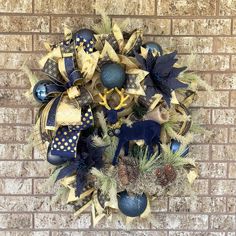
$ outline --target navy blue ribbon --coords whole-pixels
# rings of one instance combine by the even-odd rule
[[[49,127],[55,127],[56,121],[56,112],[61,100],[63,93],[69,88],[75,85],[75,83],[82,79],[82,75],[81,75],[80,71],[75,68],[74,58],[72,57],[67,57],[65,58],[64,59],[65,67],[68,80],[68,82],[63,85],[59,85],[55,83],[47,85],[46,88],[48,96],[52,95],[53,94],[59,94],[53,102],[49,110],[49,112],[47,118],[46,126]]]
[[[63,126],[59,127],[54,138],[52,142],[51,151],[52,154],[70,158],[70,157],[74,157],[76,156],[77,144],[80,134],[81,130],[84,130],[92,126],[94,122],[92,111],[90,107],[89,106],[86,110],[82,110],[81,123],[80,125],[70,126]]]

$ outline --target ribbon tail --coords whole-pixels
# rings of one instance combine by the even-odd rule
[[[83,113],[82,114],[82,121],[81,125],[70,126],[63,126],[59,127],[54,138],[52,142],[51,152],[53,155],[57,155],[66,157],[70,158],[72,157],[76,157],[77,145],[79,138],[81,130],[87,129],[88,128],[93,125],[93,116],[91,108],[90,107]]]
[[[50,108],[48,113],[46,125],[46,129],[53,130],[55,130],[56,126],[56,113],[61,100],[63,96],[63,94],[59,95],[57,98],[56,97],[53,101]]]

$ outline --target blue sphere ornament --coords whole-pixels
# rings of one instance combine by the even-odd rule
[[[48,99],[47,94],[48,96],[47,91],[47,85],[49,85],[53,83],[49,80],[41,80],[37,82],[34,87],[33,91],[33,95],[36,100],[37,101],[41,103],[44,103],[49,101],[49,97]]]
[[[175,140],[173,140],[172,138],[170,147],[172,152],[174,153],[178,151],[181,145],[181,143],[179,141]],[[189,147],[188,145],[182,153],[181,152],[181,157],[185,157],[189,152]]]
[[[88,42],[92,41],[94,38],[94,32],[92,30],[84,28],[85,29],[80,29],[80,30],[75,32],[73,36],[74,39],[78,37],[79,37],[86,40]]]
[[[154,42],[148,42],[143,45],[149,52],[150,49],[153,53],[154,51],[154,49],[158,51],[160,54],[161,55],[163,55],[163,51],[162,47],[158,44]]]
[[[49,146],[47,154],[47,161],[51,164],[56,166],[64,164],[67,160],[63,157],[57,155],[53,155],[51,152],[51,150],[50,146]]]
[[[141,195],[135,195],[129,196],[126,190],[122,192],[118,193],[118,206],[121,212],[125,215],[131,217],[136,217],[141,215],[145,210],[148,202],[147,197],[144,193]]]
[[[117,87],[117,88],[121,88],[123,85],[125,81],[125,71],[123,67],[119,64],[115,63],[109,63],[111,64],[106,64],[102,66],[101,71],[101,79],[103,86],[109,89]]]

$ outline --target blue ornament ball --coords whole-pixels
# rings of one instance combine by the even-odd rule
[[[181,145],[181,143],[179,141],[175,140],[172,139],[171,141],[171,145],[170,147],[172,152],[174,153],[178,151]],[[182,151],[181,157],[185,157],[189,152],[189,146],[187,146],[183,152]]]
[[[49,85],[53,83],[49,80],[41,80],[37,82],[34,87],[33,92],[34,97],[36,100],[37,101],[41,103],[44,103],[49,101],[49,97],[47,97],[48,93],[47,95],[47,85]]]
[[[101,79],[103,86],[109,89],[117,87],[120,88],[122,87],[125,81],[125,71],[123,67],[119,64],[115,63],[110,63],[102,66],[101,71]]]
[[[51,164],[56,166],[64,164],[67,160],[63,157],[62,156],[54,155],[51,153],[51,149],[50,146],[49,146],[47,154],[47,161]]]
[[[74,33],[73,37],[74,39],[78,37],[79,37],[86,40],[88,42],[92,41],[94,38],[94,32],[92,30],[84,28],[85,29],[80,29],[80,30]]]
[[[158,51],[160,54],[161,55],[163,55],[163,51],[162,47],[158,44],[154,42],[148,42],[143,45],[147,50],[151,50],[153,53],[154,49]]]
[[[127,191],[123,191],[123,192],[118,193],[118,206],[121,212],[125,215],[131,217],[136,217],[141,215],[145,210],[148,202],[147,197],[144,193],[141,195],[128,195]]]

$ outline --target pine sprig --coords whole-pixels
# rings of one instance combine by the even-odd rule
[[[144,152],[141,148],[138,155],[139,163],[139,167],[140,171],[144,173],[145,172],[149,172],[156,168],[158,165],[158,159],[159,157],[157,152],[156,152],[149,157],[148,150],[148,148],[146,148]]]
[[[178,151],[174,153],[174,152],[171,151],[170,144],[162,144],[161,146],[162,148],[162,152],[161,157],[159,162],[160,166],[165,166],[163,165],[168,164],[172,165],[177,168],[177,167],[181,167],[188,163],[185,158],[181,157],[181,155],[185,149],[186,147],[185,145],[181,145]]]
[[[208,91],[209,92],[210,92],[214,89],[212,87],[203,80],[202,81],[201,77],[193,73],[183,73],[185,74],[181,74],[179,78],[182,82],[187,83],[188,83],[190,88],[194,91],[196,91],[198,87],[200,87]]]
[[[99,185],[102,192],[102,193],[106,195],[110,193],[110,189],[114,189],[115,186],[115,189],[117,184],[115,178],[107,174],[107,175],[105,174],[101,171],[95,168],[92,168],[91,173],[93,175],[97,178],[98,184]]]
[[[44,184],[41,187],[43,191],[48,191],[52,188],[56,181],[58,175],[62,168],[63,169],[67,164],[66,162],[65,164],[59,167],[57,167],[53,170],[52,170],[51,174]]]
[[[98,34],[110,34],[112,30],[112,21],[110,17],[105,13],[104,9],[102,9],[102,6],[99,6],[97,5],[93,7],[97,10],[96,11],[101,15],[101,22],[98,23],[92,26],[92,29]]]
[[[206,132],[206,129],[200,125],[195,123],[192,123],[192,124],[189,131],[196,134],[202,134]]]
[[[96,115],[98,119],[98,121],[102,129],[103,133],[103,135],[107,135],[108,129],[105,116],[103,112],[97,112]]]
[[[111,159],[114,155],[118,144],[118,138],[114,136],[115,137],[110,137],[108,136],[104,139],[107,140],[109,146],[105,149],[104,155],[107,159]]]
[[[183,136],[178,134],[173,128],[175,126],[171,123],[165,123],[163,126],[165,130],[169,137],[172,137],[170,138],[175,139],[180,142],[186,142],[186,137]]]
[[[67,203],[66,202],[66,201],[68,197],[69,191],[70,189],[66,187],[62,186],[57,190],[57,191],[55,195],[52,197],[50,205],[51,204],[52,206],[59,202]]]
[[[103,147],[107,145],[107,142],[104,141],[104,139],[97,135],[93,135],[92,140],[94,145],[98,147]]]

